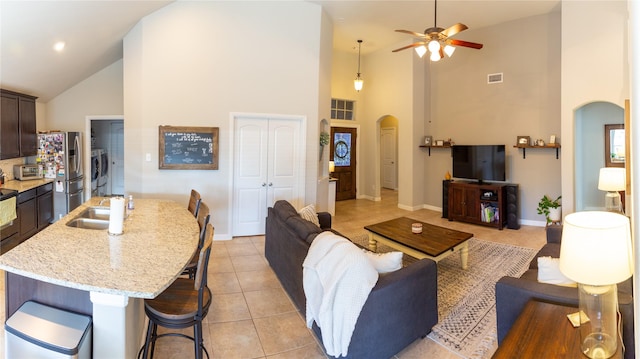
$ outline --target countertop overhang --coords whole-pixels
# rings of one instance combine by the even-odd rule
[[[98,230],[69,227],[65,224],[90,206],[97,206],[102,197],[94,197],[64,217],[0,257],[0,269],[26,277],[75,289],[140,298],[154,298],[173,282],[187,265],[197,246],[199,229],[196,219],[184,206],[173,201],[148,199],[136,199],[136,208],[129,213],[124,223],[124,233],[120,235],[109,235],[107,230]]]

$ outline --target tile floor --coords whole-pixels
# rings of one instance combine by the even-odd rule
[[[264,236],[234,238],[230,241],[214,241],[208,273],[209,286],[214,296],[214,301],[204,324],[204,342],[212,358],[267,358],[271,359],[304,358],[326,358],[315,337],[306,327],[304,319],[291,302],[264,257]],[[354,200],[337,202],[333,228],[346,235],[364,233],[362,226],[401,216],[405,216],[426,222],[474,233],[476,238],[540,249],[544,242],[544,228],[524,226],[519,230],[499,230],[442,219],[439,212],[424,210],[410,212],[397,208],[397,191],[382,190],[382,201]],[[401,359],[420,358],[458,359],[459,357],[427,338],[415,342],[394,357]],[[155,358],[162,359],[192,358],[193,347],[191,342],[181,338],[168,337],[158,340]],[[4,275],[0,281],[0,318],[4,318]],[[0,332],[0,358],[4,353],[4,328]]]

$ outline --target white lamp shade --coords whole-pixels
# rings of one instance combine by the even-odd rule
[[[581,284],[594,285],[609,285],[621,282],[629,278],[633,272],[632,242],[631,240],[629,219],[625,216],[617,213],[597,211],[586,211],[569,214],[565,217],[563,226],[559,264],[560,271],[567,277]]]
[[[335,172],[335,162],[333,161],[329,161],[329,171],[330,173]]]
[[[444,52],[446,53],[448,57],[451,57],[455,50],[455,47],[450,45],[446,45],[444,48]]]
[[[419,57],[422,58],[425,54],[427,52],[427,48],[423,45],[423,46],[416,47],[415,50]]]
[[[606,167],[600,169],[599,176],[598,189],[605,191],[621,191],[626,189],[626,172],[624,168],[618,167]]]
[[[358,91],[362,90],[363,86],[363,79],[359,77],[357,77],[354,81],[354,87],[356,91]]]

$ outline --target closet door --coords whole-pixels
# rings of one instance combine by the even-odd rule
[[[300,147],[300,121],[294,119],[262,118],[243,117],[235,119],[234,134],[234,167],[233,214],[233,236],[260,235],[265,233],[265,225],[268,207],[273,205],[277,200],[284,199],[290,201],[294,207],[298,208],[304,194],[303,188],[303,169],[300,164],[304,154]]]

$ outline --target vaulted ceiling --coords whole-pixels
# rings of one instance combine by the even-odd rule
[[[0,5],[0,87],[39,96],[41,102],[46,102],[103,68],[122,58],[122,38],[143,17],[169,4],[173,0],[83,1],[21,1],[1,0]],[[322,6],[334,23],[334,49],[340,51],[357,51],[357,39],[363,39],[362,53],[366,54],[394,44],[410,44],[409,36],[394,32],[395,28],[421,32],[434,25],[434,1],[360,1],[308,1]],[[446,28],[458,22],[465,23],[471,30],[539,14],[559,11],[560,0],[468,0],[440,0],[437,4],[437,25]],[[56,52],[52,48],[55,41],[63,41],[67,44],[63,52]]]

